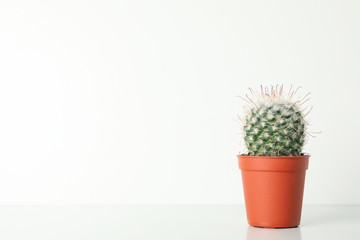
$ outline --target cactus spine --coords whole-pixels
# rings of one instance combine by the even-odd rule
[[[278,87],[264,88],[264,90],[261,85],[261,92],[256,92],[251,89],[252,99],[246,95],[247,99],[243,98],[248,104],[246,114],[243,124],[243,132],[244,138],[249,155],[258,156],[297,156],[302,154],[302,149],[305,142],[307,123],[304,118],[309,112],[304,115],[301,105],[310,99],[305,99],[309,94],[302,98],[296,101],[292,100],[297,91],[300,87],[293,91],[290,90],[286,97],[283,91],[283,86]]]

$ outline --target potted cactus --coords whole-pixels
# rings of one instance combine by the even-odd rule
[[[238,155],[239,168],[241,169],[247,216],[248,223],[253,226],[269,228],[280,228],[295,227],[300,224],[305,174],[308,167],[309,155],[302,153],[303,146],[306,141],[307,131],[307,122],[305,118],[311,110],[305,112],[302,105],[309,100],[308,94],[297,100],[293,100],[299,88],[292,92],[292,87],[285,94],[283,86],[261,87],[260,91],[255,91],[249,88],[252,97],[241,98],[246,102],[245,116],[242,120],[243,139],[246,144],[247,153]]]

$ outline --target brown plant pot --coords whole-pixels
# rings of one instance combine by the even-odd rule
[[[268,228],[282,228],[295,227],[300,224],[302,205],[305,177],[305,173],[308,167],[309,156],[250,156],[238,155],[239,168],[241,169],[246,208],[248,224],[254,226]]]

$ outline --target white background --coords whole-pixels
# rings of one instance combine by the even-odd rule
[[[313,131],[322,131],[321,135],[309,141],[305,151],[312,155],[306,181],[304,204],[360,204],[359,183],[359,155],[360,21],[360,1],[333,1],[201,1],[197,0],[181,1],[99,1],[27,1],[1,0],[0,5],[0,204],[243,204],[241,177],[236,157],[240,149],[240,128],[234,120],[242,111],[242,102],[235,96],[247,94],[247,87],[257,88],[261,84],[279,84],[303,86],[301,94],[312,92],[311,104],[314,108],[310,117]]]

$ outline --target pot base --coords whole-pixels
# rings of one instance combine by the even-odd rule
[[[300,221],[286,222],[282,222],[264,221],[256,221],[252,220],[254,221],[248,221],[248,224],[251,226],[259,228],[279,229],[288,228],[295,228],[299,226],[300,225]]]
[[[297,225],[298,226],[284,227],[266,227],[260,226],[250,225],[253,227],[257,228],[261,228],[276,229],[285,229],[292,228],[296,228],[299,226]]]

